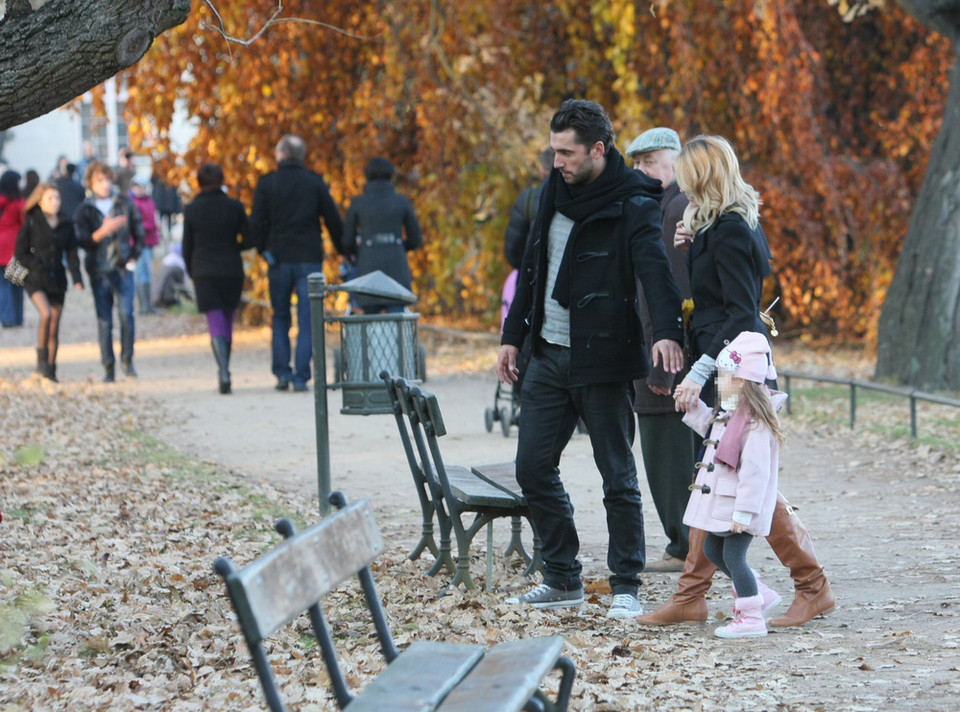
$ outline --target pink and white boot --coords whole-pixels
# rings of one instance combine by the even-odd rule
[[[782,598],[778,593],[763,583],[759,575],[755,570],[751,569],[756,581],[759,595],[763,598],[763,603],[761,611],[765,614],[771,608],[781,602]],[[738,596],[735,586],[730,586],[735,600]]]
[[[762,614],[763,597],[758,594],[754,596],[737,598],[734,602],[734,618],[733,622],[718,628],[714,632],[717,637],[726,638],[735,638],[758,637],[767,635],[766,624]]]

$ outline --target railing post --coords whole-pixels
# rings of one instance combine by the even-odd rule
[[[917,439],[917,423],[916,400],[915,394],[912,390],[909,395],[910,415],[910,420],[911,434],[913,439]]]
[[[852,380],[850,383],[850,430],[854,429],[856,417],[856,385]]]
[[[331,508],[328,498],[331,491],[328,412],[327,403],[327,382],[326,369],[324,299],[326,294],[325,276],[321,273],[313,273],[308,276],[308,289],[311,311],[311,328],[315,382],[314,387],[318,490],[319,500],[319,510],[321,517],[329,513]]]

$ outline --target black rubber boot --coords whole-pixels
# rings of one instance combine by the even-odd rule
[[[222,395],[231,393],[231,383],[229,369],[229,363],[231,347],[231,343],[224,337],[211,337],[211,346],[218,365],[218,373],[219,391]]]

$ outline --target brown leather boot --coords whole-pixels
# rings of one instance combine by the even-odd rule
[[[789,570],[795,586],[795,600],[783,616],[769,620],[769,626],[779,627],[800,626],[818,615],[830,612],[835,606],[835,600],[823,570],[817,559],[811,538],[796,513],[783,496],[778,493],[778,499],[767,541],[779,559]]]
[[[649,614],[640,616],[635,619],[638,623],[649,625],[659,625],[686,622],[699,622],[706,621],[708,616],[705,594],[710,587],[716,568],[703,551],[703,545],[707,532],[692,527],[689,531],[689,552],[685,560],[683,570],[678,580],[678,589],[665,604]]]

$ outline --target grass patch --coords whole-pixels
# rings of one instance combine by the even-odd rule
[[[140,431],[128,431],[129,437],[138,446],[131,449],[131,459],[125,464],[144,465],[152,465],[161,469],[165,475],[174,479],[188,479],[212,481],[218,479],[218,474],[215,467],[182,455],[165,442],[147,433]]]
[[[860,388],[855,391],[853,429],[868,432],[892,440],[906,440],[911,447],[941,448],[955,455],[960,453],[960,410],[951,406],[921,401],[916,401],[916,420],[917,438],[912,438],[910,400],[905,396]],[[804,388],[791,388],[790,415],[799,416],[816,425],[832,425],[849,428],[851,421],[851,387],[843,385],[816,386]]]

